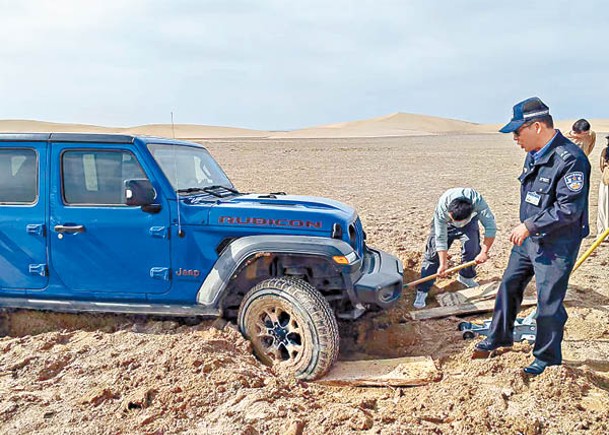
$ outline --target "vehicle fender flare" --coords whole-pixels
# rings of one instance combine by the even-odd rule
[[[242,237],[229,244],[223,251],[197,292],[197,303],[207,306],[219,306],[223,294],[227,288],[230,280],[244,262],[253,256],[267,253],[272,254],[282,254],[307,255],[323,257],[330,259],[335,256],[346,256],[353,253],[354,249],[346,241],[325,237],[303,236],[269,235]],[[354,267],[359,267],[360,261],[358,256],[355,261],[346,266],[336,264],[337,271],[344,274],[350,274]]]

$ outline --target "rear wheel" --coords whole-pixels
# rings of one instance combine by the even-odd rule
[[[331,308],[319,291],[305,281],[292,278],[272,278],[258,284],[248,292],[241,303],[238,315],[238,322],[240,330],[252,343],[256,354],[260,360],[279,369],[292,372],[296,377],[309,380],[323,376],[337,359],[339,347],[339,338],[337,321]]]

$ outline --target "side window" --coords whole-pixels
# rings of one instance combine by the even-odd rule
[[[123,205],[123,199],[124,181],[130,179],[143,179],[147,178],[133,154],[127,151],[75,150],[73,151],[65,151],[62,155],[62,178],[64,199],[67,204],[116,205]]]
[[[36,150],[31,149],[0,149],[0,203],[17,204],[30,204],[36,201],[38,193],[38,162]]]

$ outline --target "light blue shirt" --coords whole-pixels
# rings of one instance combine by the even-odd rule
[[[448,210],[449,205],[454,199],[461,198],[465,198],[471,201],[474,207],[474,211],[484,228],[484,237],[495,237],[497,229],[494,215],[481,195],[473,189],[469,188],[453,188],[446,191],[440,198],[436,207],[433,221],[434,227],[436,248],[438,251],[443,250],[448,250],[448,240],[447,227],[451,220]]]
[[[556,137],[558,132],[556,131],[554,136],[549,140],[547,144],[545,144],[542,148],[537,151],[533,151],[532,150],[531,155],[533,159],[535,163],[536,162],[545,154],[546,154],[550,146],[550,145]]]

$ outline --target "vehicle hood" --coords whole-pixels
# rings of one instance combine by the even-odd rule
[[[269,195],[249,194],[217,202],[211,209],[209,213],[209,224],[213,225],[249,227],[261,228],[262,227],[282,229],[297,229],[318,232],[330,232],[334,223],[348,224],[356,219],[356,213],[353,208],[343,203],[326,198],[290,195]]]
[[[247,194],[223,199],[202,195],[185,197],[181,202],[180,212],[182,225],[191,227],[196,237],[201,238],[201,246],[216,246],[222,241],[252,235],[278,235],[330,237],[338,238],[348,243],[362,256],[365,236],[355,210],[346,204],[330,199],[319,197],[271,194]]]

